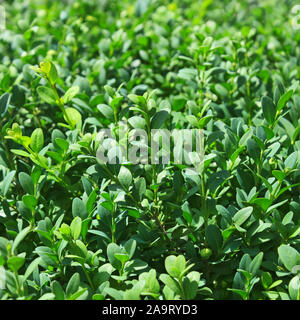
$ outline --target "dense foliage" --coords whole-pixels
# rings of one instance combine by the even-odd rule
[[[1,299],[233,299],[300,299],[300,83],[300,33],[294,20],[297,10],[292,10],[297,1],[153,0],[96,0],[64,1],[17,0],[5,2],[6,24],[0,35],[0,265],[0,295]],[[205,157],[202,170],[197,175],[190,171],[188,165],[171,162],[167,164],[103,164],[96,160],[97,151],[103,142],[97,133],[103,128],[111,128],[117,137],[121,120],[127,120],[130,128],[154,129],[202,129],[204,134]]]

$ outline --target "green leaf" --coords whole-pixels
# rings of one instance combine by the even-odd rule
[[[77,127],[81,127],[82,123],[82,119],[81,115],[76,109],[72,108],[67,108],[66,110],[65,108],[65,113],[64,118],[69,125],[73,128]]]
[[[194,127],[198,128],[199,124],[197,118],[193,115],[187,115],[186,118],[187,121]]]
[[[177,257],[173,255],[169,255],[165,260],[165,266],[166,270],[170,276],[174,277],[179,279],[181,274],[185,269],[186,265],[186,261],[183,255],[180,255]]]
[[[82,220],[84,220],[88,217],[88,213],[86,209],[86,207],[84,203],[81,199],[77,198],[75,198],[72,203],[72,211],[73,217],[79,216]]]
[[[272,200],[264,198],[257,198],[254,200],[250,202],[258,205],[265,211],[271,206],[272,202]]]
[[[284,163],[285,169],[294,169],[295,165],[296,166],[298,159],[298,151],[294,151],[294,152],[290,154],[287,158]]]
[[[229,290],[239,295],[244,299],[246,299],[247,295],[247,292],[243,290],[239,289],[229,288],[226,290]]]
[[[63,157],[57,152],[51,151],[47,151],[46,154],[48,155],[58,163],[62,163],[63,161]]]
[[[266,119],[269,124],[273,124],[275,120],[276,112],[276,108],[271,98],[267,96],[264,96],[261,101],[264,118]]]
[[[25,150],[14,149],[10,149],[11,152],[17,155],[25,157],[30,157],[30,154],[29,153],[24,151]]]
[[[163,110],[158,112],[157,112],[153,117],[151,121],[151,128],[155,129],[159,129],[167,119],[169,116],[169,112],[165,110]]]
[[[37,257],[39,258],[34,259],[27,268],[25,273],[24,276],[24,280],[22,281],[26,281],[27,278],[34,272],[37,267],[38,269],[38,265],[41,264],[42,260],[41,257]]]
[[[253,210],[253,207],[247,207],[238,211],[233,217],[233,221],[236,227],[237,226],[241,226],[250,216]]]
[[[91,214],[96,200],[98,195],[97,194],[96,190],[94,189],[90,194],[86,203],[86,208],[88,213]]]
[[[117,111],[119,108],[123,100],[123,97],[118,97],[113,99],[112,99],[110,103],[110,105],[113,109]]]
[[[120,247],[116,244],[114,243],[110,243],[107,247],[107,254],[109,261],[112,266],[118,270],[121,270],[122,266],[121,262],[115,257],[115,253],[116,254],[122,253],[122,251]]]
[[[92,298],[92,300],[105,300],[105,296],[102,294],[94,294]]]
[[[261,150],[258,144],[254,139],[250,138],[247,141],[247,146],[248,152],[250,156],[255,162],[257,165],[260,161]]]
[[[208,225],[206,229],[206,240],[208,244],[211,248],[213,250],[216,252],[218,252],[222,247],[223,243],[223,239],[222,234],[220,230],[217,226],[213,225]]]
[[[48,75],[51,69],[51,62],[49,61],[42,61],[40,64],[40,68],[42,72],[46,73]]]
[[[73,294],[78,291],[80,282],[80,277],[79,273],[75,273],[70,279],[67,285],[66,290],[66,295],[68,298]]]
[[[134,183],[134,187],[133,191],[134,195],[135,196],[141,201],[146,192],[146,182],[144,177],[139,177],[137,181]]]
[[[87,257],[88,252],[86,247],[84,243],[80,240],[75,240],[75,253],[74,251],[75,255],[76,255],[84,259],[83,262]]]
[[[32,211],[34,211],[35,208],[38,202],[36,198],[32,195],[24,195],[22,198],[23,203],[25,204],[27,208],[28,208]]]
[[[12,252],[15,253],[16,253],[16,250],[18,246],[31,231],[31,226],[28,226],[25,228],[20,232],[19,232],[14,240],[12,247]]]
[[[127,253],[129,257],[130,260],[133,256],[135,252],[136,248],[136,240],[132,239],[130,239],[124,244],[124,248]]]
[[[18,272],[19,269],[23,266],[25,262],[25,258],[17,256],[11,256],[13,257],[9,257],[7,261],[7,265],[11,271],[12,270],[14,272]]]
[[[300,126],[298,126],[295,130],[293,134],[292,140],[292,144],[294,144],[297,138],[300,133]]]
[[[89,288],[84,288],[80,290],[79,290],[68,298],[68,300],[76,300],[82,296],[88,289]]]
[[[55,281],[51,282],[51,289],[54,295],[55,295],[55,299],[58,300],[65,300],[65,294],[63,289],[59,282],[57,280],[53,280]]]
[[[124,266],[125,262],[126,262],[130,259],[128,255],[129,254],[123,253],[115,253],[114,255],[116,259],[118,259]]]
[[[253,130],[252,129],[248,129],[250,130],[247,130],[241,138],[239,142],[239,145],[242,146],[246,146],[247,144],[248,139],[250,139],[251,138],[253,134]]]
[[[114,89],[110,86],[109,85],[105,85],[104,88],[106,92],[110,97],[114,97],[115,93],[116,95],[115,89]]]
[[[12,128],[13,133],[17,136],[22,136],[22,131],[18,123],[13,123]]]
[[[129,117],[128,121],[131,126],[135,129],[146,129],[146,123],[145,119],[141,118],[143,117],[138,116],[134,116],[130,118]]]
[[[38,128],[34,130],[31,136],[31,141],[30,145],[33,151],[35,152],[39,152],[43,147],[44,143],[44,139],[43,132],[41,128]]]
[[[250,264],[249,268],[249,272],[254,276],[256,275],[260,267],[262,262],[263,256],[264,255],[263,252],[259,252],[261,253],[257,254]]]
[[[69,145],[68,141],[65,140],[61,138],[57,138],[56,137],[55,142],[58,146],[60,148],[64,151],[67,151],[69,147]]]
[[[167,274],[161,274],[159,277],[160,280],[167,286],[176,294],[178,294],[180,292],[180,288],[177,282],[171,277]]]
[[[37,89],[37,93],[38,93],[41,99],[49,104],[56,104],[57,97],[56,96],[52,89],[49,88],[44,86],[39,86]]]
[[[278,251],[279,257],[282,262],[286,268],[290,271],[292,271],[293,267],[297,265],[300,265],[300,255],[298,251],[292,247],[288,245],[281,245],[278,249]]]
[[[20,172],[18,177],[19,179],[19,181],[24,191],[29,194],[34,195],[34,185],[31,176],[24,172]]]
[[[64,103],[68,103],[70,101],[78,94],[80,89],[79,86],[73,86],[67,90],[63,97],[63,99]]]
[[[280,181],[283,181],[286,176],[286,173],[283,172],[278,170],[273,170],[272,173],[275,178]]]
[[[58,77],[57,70],[55,66],[52,62],[49,63],[51,64],[50,71],[48,73],[49,81],[50,79],[51,84],[55,84],[56,81]]]
[[[136,104],[142,107],[143,109],[146,105],[146,101],[144,97],[133,94],[129,94],[128,96],[129,100],[130,100]]]
[[[282,110],[288,101],[289,101],[293,94],[293,90],[290,90],[288,91],[280,97],[280,98],[277,104],[277,110],[280,111]]]
[[[104,291],[110,296],[114,299],[117,300],[123,300],[123,291],[118,290],[113,288],[105,288]]]
[[[71,234],[74,240],[77,240],[79,237],[81,232],[82,222],[81,218],[78,216],[76,216],[73,220],[70,226],[71,232]]]
[[[6,113],[10,102],[11,94],[9,93],[3,93],[5,94],[1,95],[0,100],[0,116],[3,117]]]
[[[54,300],[55,296],[53,293],[46,293],[42,295],[38,300]]]
[[[62,223],[61,227],[59,228],[59,232],[64,235],[68,236],[71,235],[71,231],[70,226],[66,225],[68,224]]]
[[[130,171],[126,167],[122,166],[118,175],[118,179],[122,186],[123,186],[128,189],[131,186],[132,182],[132,176]]]
[[[114,121],[114,113],[113,109],[109,106],[105,104],[99,104],[97,107],[98,109],[104,116],[105,117],[111,121]]]
[[[14,179],[14,178],[16,171],[14,170],[12,171],[10,171],[5,177],[1,184],[1,192],[4,197],[6,196],[13,179]]]
[[[292,300],[299,300],[300,298],[300,279],[298,275],[294,277],[293,277],[289,283],[289,284],[288,288],[289,294]]]
[[[201,117],[200,121],[199,122],[199,128],[202,128],[200,129],[204,128],[205,125],[212,119],[213,119],[214,116],[210,115],[206,115],[208,116]]]
[[[182,79],[190,81],[195,81],[196,83],[198,73],[196,69],[186,68],[182,68],[184,69],[179,70],[178,76],[181,80]]]
[[[196,297],[199,284],[200,280],[200,273],[195,271],[191,271],[183,280],[183,286],[185,297],[185,299],[190,300],[194,299]]]
[[[143,16],[146,12],[149,7],[149,6],[151,3],[151,1],[149,0],[137,0],[135,3],[134,13],[139,17]]]
[[[273,281],[272,278],[271,274],[268,272],[262,272],[261,276],[261,280],[264,288],[267,289],[269,288]]]

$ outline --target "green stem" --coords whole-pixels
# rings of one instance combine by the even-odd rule
[[[71,121],[66,112],[64,106],[64,104],[62,103],[56,88],[55,85],[56,84],[51,83],[50,79],[47,78],[48,81],[55,95],[58,102],[58,105],[61,110],[62,111],[64,116],[69,124],[71,124]]]
[[[13,158],[10,152],[9,151],[8,147],[7,147],[5,139],[4,140],[1,134],[1,136],[2,144],[5,150],[5,152],[8,158],[9,162],[9,166],[11,166],[11,169],[15,170],[15,164],[13,160]]]
[[[184,301],[185,298],[185,294],[182,281],[181,279],[178,279],[179,284],[181,291],[181,295]]]
[[[112,225],[111,230],[112,238],[111,242],[112,240],[112,243],[115,243],[116,242],[115,235],[116,228],[115,223],[115,204],[113,204],[113,209],[111,213],[112,219]]]
[[[23,296],[19,281],[18,276],[18,275],[17,271],[14,271],[14,274],[16,282],[17,288],[18,296]]]
[[[207,227],[208,223],[207,204],[206,206],[206,194],[204,178],[204,172],[202,172],[201,175],[201,187],[202,203],[202,207],[204,211],[205,219],[205,227]]]
[[[90,277],[87,270],[83,264],[82,267],[87,279],[92,290],[95,291],[95,289]]]

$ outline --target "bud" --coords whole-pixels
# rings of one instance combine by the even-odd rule
[[[204,259],[206,260],[209,259],[212,254],[212,253],[211,249],[207,248],[205,248],[200,251],[200,256]]]

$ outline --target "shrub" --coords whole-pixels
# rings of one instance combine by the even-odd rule
[[[243,299],[300,300],[299,266],[300,262],[300,161],[299,30],[295,24],[294,1],[253,2],[245,1],[208,1],[176,0],[170,3],[161,0],[145,1],[88,1],[72,2],[16,0],[6,5],[6,28],[0,35],[1,62],[0,69],[0,178],[0,299],[52,300],[163,299]],[[124,162],[105,134],[118,142],[123,156],[126,145],[133,153]],[[164,129],[161,142],[151,143],[153,129]],[[181,146],[183,129],[191,133],[191,143]],[[172,137],[170,147],[162,139],[170,133]],[[182,149],[189,158],[178,162]],[[133,155],[143,161],[135,163]]]

